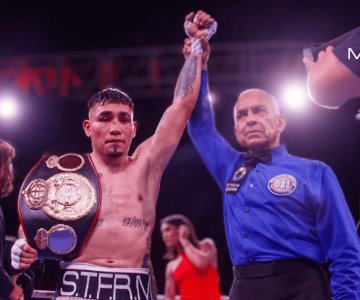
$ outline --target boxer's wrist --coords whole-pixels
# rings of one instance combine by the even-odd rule
[[[203,51],[201,44],[200,39],[192,37],[191,39],[190,37],[191,43],[191,53],[189,54],[194,55],[201,55]]]

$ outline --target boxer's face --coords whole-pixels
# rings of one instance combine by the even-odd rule
[[[133,112],[129,106],[119,103],[110,103],[106,102],[95,106],[89,111],[89,120],[84,120],[83,127],[86,135],[91,138],[92,142],[93,151],[105,156],[114,158],[127,155],[133,138],[135,137],[136,131],[136,124],[133,119]]]
[[[172,224],[166,223],[162,223],[161,226],[160,230],[161,232],[162,238],[167,248],[168,247],[175,247],[178,243],[178,230],[176,226]]]
[[[234,130],[236,138],[240,145],[253,152],[257,152],[267,148],[272,148],[280,145],[280,135],[285,127],[285,119],[280,114],[272,99],[266,94],[260,91],[250,91],[240,96],[234,108],[234,114],[235,126]]]

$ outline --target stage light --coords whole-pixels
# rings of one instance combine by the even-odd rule
[[[306,104],[307,104],[309,100],[308,99],[306,87],[298,83],[292,83],[287,86],[283,91],[282,96],[285,105],[291,109],[296,110],[303,109]]]
[[[2,96],[4,97],[0,97],[0,118],[5,119],[11,119],[15,117],[18,113],[19,107],[18,109],[18,104],[15,98],[10,96]]]
[[[216,105],[217,101],[218,101],[218,97],[217,93],[212,90],[213,91],[209,91],[209,99],[212,106]]]
[[[359,121],[360,121],[360,109],[359,109],[356,114],[355,117],[356,120]]]

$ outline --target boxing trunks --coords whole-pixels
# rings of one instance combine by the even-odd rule
[[[96,223],[100,207],[100,185],[96,172],[89,156],[71,153],[60,156],[52,155],[44,155],[28,174],[23,183],[19,195],[18,208],[19,218],[28,243],[38,251],[39,258],[61,260],[70,260],[76,257],[90,235]]]
[[[71,300],[75,299],[80,300],[90,299],[109,300],[152,300],[151,289],[151,283],[148,269],[138,268],[116,268],[106,267],[84,263],[76,263],[60,262],[61,270],[57,286],[55,300]]]

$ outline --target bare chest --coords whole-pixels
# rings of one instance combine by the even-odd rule
[[[154,220],[155,216],[155,210],[156,200],[158,195],[153,188],[149,187],[149,183],[146,178],[144,178],[142,174],[128,172],[125,174],[119,174],[115,176],[112,175],[100,174],[101,192],[101,206],[99,219],[107,220],[106,221],[108,225],[113,224],[138,228],[146,229]]]

